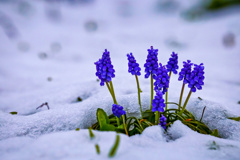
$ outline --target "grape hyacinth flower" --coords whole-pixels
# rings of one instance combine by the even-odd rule
[[[156,94],[155,98],[154,98],[152,103],[153,109],[152,107],[152,112],[156,112],[156,111],[160,112],[164,112],[165,102],[164,104],[163,93],[160,91],[159,90]]]
[[[167,91],[168,86],[169,88],[169,75],[167,74],[167,70],[164,65],[163,67],[161,63],[158,65],[160,65],[157,72],[156,77],[153,79],[155,79],[154,86],[155,86],[154,88],[155,92],[161,91],[164,95]]]
[[[194,64],[194,68],[190,75],[189,80],[188,86],[190,89],[189,93],[186,99],[181,112],[179,113],[183,113],[184,110],[187,104],[192,92],[196,92],[197,89],[200,90],[202,89],[202,87],[204,84],[203,80],[205,79],[204,74],[204,67],[202,62],[200,65],[198,65]]]
[[[141,68],[140,68],[138,63],[136,62],[135,58],[132,53],[128,54],[127,53],[128,61],[128,68],[129,66],[128,72],[132,74],[132,75],[136,75],[140,76],[141,75],[140,70],[141,72]]]
[[[161,125],[166,131],[166,122],[167,118],[163,115],[162,114],[159,120],[159,125]]]
[[[192,92],[196,92],[196,89],[200,90],[202,89],[202,85],[204,85],[204,82],[203,81],[205,77],[204,76],[204,67],[202,62],[200,65],[196,65],[195,63],[194,67],[193,71],[192,71],[190,76],[189,81],[188,87],[192,89],[191,90]]]
[[[114,72],[116,71],[113,69],[113,65],[111,64],[111,60],[109,50],[108,52],[106,48],[105,51],[102,56],[103,57],[93,64],[97,65],[96,66],[96,71],[97,69],[96,76],[101,80],[100,85],[103,86],[104,86],[105,81],[106,82],[110,82],[112,78],[116,77],[115,76]]]
[[[141,68],[140,68],[138,63],[136,62],[135,58],[132,53],[128,54],[127,53],[128,61],[128,72],[135,76],[137,84],[138,94],[138,98],[140,109],[142,119],[143,117],[142,108],[141,104],[141,100],[140,93],[142,92],[140,88],[138,77],[139,76],[141,75]]]
[[[179,77],[178,80],[181,81],[183,80],[184,85],[185,84],[189,83],[189,79],[191,74],[191,68],[193,64],[190,60],[187,60],[187,62],[184,61],[183,63],[183,67],[179,73]]]
[[[126,113],[123,109],[123,107],[119,105],[115,104],[112,105],[112,110],[113,114],[119,118],[121,118],[119,117],[126,114]]]
[[[177,69],[179,68],[178,65],[178,53],[177,55],[174,51],[173,53],[172,51],[171,58],[170,57],[167,65],[166,65],[168,72],[174,72],[172,73],[177,74]]]
[[[178,79],[179,81],[183,80],[182,88],[179,101],[179,110],[181,106],[182,98],[184,90],[185,84],[188,84],[189,83],[189,79],[191,75],[191,70],[193,63],[192,64],[190,60],[187,60],[187,62],[184,61],[183,63],[183,67],[179,73],[179,77]]]
[[[152,110],[152,112],[155,112],[155,122],[156,126],[158,124],[159,116],[159,112],[164,112],[165,102],[164,104],[163,93],[160,91],[159,90],[156,94],[156,95],[152,102],[152,107],[153,105]]]
[[[157,57],[158,53],[158,49],[153,49],[153,46],[150,47],[152,48],[148,49],[148,54],[146,62],[144,65],[146,74],[145,73],[145,78],[147,78],[152,74],[154,77],[157,72],[158,68],[158,59]]]
[[[150,111],[152,108],[152,103],[154,94],[153,87],[153,78],[155,78],[158,68],[158,56],[157,58],[158,53],[158,49],[153,49],[153,47],[152,45],[150,49],[148,49],[148,54],[146,62],[144,65],[146,74],[145,73],[145,78],[148,78],[151,74],[150,82],[151,80],[151,96],[150,107]]]
[[[177,74],[177,69],[179,68],[178,65],[178,55],[174,52],[172,52],[171,57],[170,56],[167,66],[166,64],[167,70],[169,73],[169,80],[170,82],[171,73],[174,72],[172,73]],[[166,99],[165,97],[166,103],[166,108],[167,110],[168,95],[168,88],[165,95]]]

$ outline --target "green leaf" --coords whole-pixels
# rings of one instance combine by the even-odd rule
[[[120,136],[118,135],[117,134],[115,142],[109,153],[109,157],[111,157],[115,156],[116,153],[120,142]]]
[[[114,126],[110,124],[105,124],[99,129],[102,131],[115,131],[115,126]]]
[[[74,129],[77,131],[78,131],[81,129],[79,128]]]
[[[99,108],[97,110],[97,114],[96,114],[98,122],[100,126],[100,131],[105,124],[109,124],[109,122],[110,124],[109,119],[106,113],[103,109]]]
[[[228,117],[228,119],[235,120],[236,121],[240,121],[240,117]]]
[[[89,135],[92,140],[94,137],[95,137],[93,133],[91,128],[89,128]]]
[[[217,129],[214,129],[211,134],[212,136],[219,137],[219,134]]]
[[[12,112],[8,112],[13,115],[19,114],[17,113],[19,112],[14,111]]]
[[[100,148],[98,144],[95,145],[95,146],[97,154],[100,154]]]

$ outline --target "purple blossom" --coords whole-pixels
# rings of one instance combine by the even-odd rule
[[[178,79],[179,81],[183,80],[184,85],[185,84],[189,83],[189,79],[191,74],[191,68],[193,64],[190,60],[187,60],[187,62],[184,61],[183,63],[183,67],[179,73],[179,78]]]
[[[204,82],[203,81],[205,77],[204,76],[204,67],[202,62],[200,65],[198,65],[194,64],[194,68],[190,75],[188,87],[192,89],[191,90],[192,92],[196,92],[197,88],[199,90],[201,90],[203,85],[204,85]]]
[[[112,77],[113,79],[115,76],[114,72],[116,71],[113,69],[113,65],[111,64],[111,60],[109,50],[108,52],[106,48],[105,51],[102,56],[103,57],[93,64],[97,65],[96,66],[96,71],[97,69],[96,76],[101,80],[100,85],[103,86],[104,86],[104,82],[110,82]]]
[[[127,55],[128,59],[129,63],[128,61],[128,68],[129,66],[128,72],[132,74],[132,75],[136,75],[140,76],[141,75],[140,70],[141,72],[141,68],[140,68],[138,63],[136,62],[135,58],[132,53],[128,54]]]
[[[155,86],[154,89],[156,92],[161,91],[162,91],[163,95],[164,94],[167,92],[167,88],[169,88],[169,76],[167,72],[168,72],[166,68],[164,67],[166,66],[162,66],[161,62],[159,65],[160,65],[157,71],[157,73],[154,79],[155,79],[154,86]]]
[[[165,130],[166,128],[166,122],[167,118],[163,115],[162,114],[159,120],[159,125],[161,125]]]
[[[163,93],[159,91],[156,93],[156,95],[152,102],[152,112],[159,111],[160,112],[164,112],[165,102],[164,104]]]
[[[153,49],[153,47],[152,45],[150,49],[148,49],[148,54],[146,62],[144,65],[146,74],[145,73],[145,78],[148,78],[152,73],[154,78],[156,73],[157,73],[158,67],[158,59],[157,57],[158,53],[158,49]]]
[[[115,104],[112,105],[112,110],[113,114],[119,118],[121,115],[125,115],[126,113],[123,109],[123,107],[119,105]]]
[[[171,71],[175,74],[177,74],[177,69],[179,68],[178,65],[178,55],[174,52],[172,52],[171,57],[170,57],[167,65],[166,66],[169,73]]]

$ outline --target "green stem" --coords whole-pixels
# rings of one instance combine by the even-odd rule
[[[112,81],[110,81],[110,87],[109,85],[107,81],[106,80],[106,84],[109,91],[113,99],[114,104],[117,104],[117,101],[116,100],[114,91]],[[119,126],[120,124],[119,118],[116,116],[117,125]]]
[[[155,113],[155,123],[157,126],[159,119],[159,112],[157,110]]]
[[[140,88],[138,77],[135,73],[135,75],[137,84],[138,92],[138,98],[140,109],[142,120],[143,118],[143,114],[142,110],[141,101],[140,93],[142,92]]]
[[[123,115],[122,114],[123,124],[125,131],[126,135],[128,135],[129,137],[128,132],[126,127],[125,116]]]
[[[120,122],[118,117],[116,115],[115,118],[116,116],[117,125],[120,126]]]
[[[107,81],[105,82],[110,93],[113,99],[114,104],[115,103],[114,98],[112,91],[112,90],[109,85]]]
[[[182,97],[184,92],[185,83],[183,83],[181,92],[179,102],[179,111],[181,108]]]
[[[153,90],[154,92],[153,87],[153,75],[151,73],[151,99],[150,106],[150,110],[152,110],[152,103],[154,94]]]
[[[117,104],[117,103],[114,90],[113,85],[111,80],[110,82],[110,87],[112,91],[113,99],[115,104]]]
[[[190,90],[189,93],[186,99],[182,109],[180,113],[180,115],[183,113],[188,102],[192,92],[190,88]]]
[[[165,95],[165,110],[167,110],[167,106],[168,98],[168,89],[167,87],[167,91]],[[170,71],[169,74],[169,85],[170,83],[170,79],[172,71]]]

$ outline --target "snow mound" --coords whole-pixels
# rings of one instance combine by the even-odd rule
[[[166,142],[167,135],[160,126],[153,126],[148,128],[140,135],[129,137],[123,134],[120,134],[120,143],[115,156],[114,159],[118,160],[127,159],[130,157],[141,160],[145,160],[147,157],[156,160],[160,157],[163,159],[175,160],[177,156],[180,159],[191,159],[200,160],[204,159],[208,160],[222,160],[226,159],[231,160],[237,160],[239,157],[240,143],[235,141],[223,139],[207,135],[203,135],[191,130],[179,121],[176,121],[169,130],[169,134],[174,137],[178,137],[175,141]],[[47,159],[73,159],[71,160],[80,159],[109,159],[108,154],[115,141],[116,136],[116,132],[107,132],[93,131],[95,138],[91,140],[87,129],[82,129],[79,131],[72,131],[53,133],[44,135],[36,139],[23,137],[16,137],[0,141],[0,159],[8,160],[15,159],[33,159],[38,160]],[[94,145],[98,144],[100,148],[100,155],[97,154]]]
[[[77,128],[81,128],[82,129],[90,127],[92,124],[96,123],[96,112],[97,108],[103,108],[109,116],[111,112],[112,101],[109,96],[108,98],[102,99],[101,101],[90,98],[80,103],[71,103],[71,108],[67,107],[60,107],[59,109],[47,110],[30,115],[26,116],[16,115],[12,115],[0,112],[0,140],[12,137],[22,136],[37,137],[41,135],[53,132],[73,130]],[[188,103],[187,109],[198,119],[200,119],[204,106],[207,106],[203,119],[203,122],[208,125],[212,129],[218,129],[220,136],[224,138],[227,138],[239,141],[240,127],[240,123],[226,118],[228,113],[221,105],[211,102],[205,100],[193,99]],[[129,94],[131,95],[118,96],[118,103],[125,107],[127,112],[127,116],[140,116],[138,101],[137,100],[137,94]],[[147,109],[149,105],[149,94],[142,94],[142,104],[144,109]],[[173,105],[168,105],[173,108]]]

